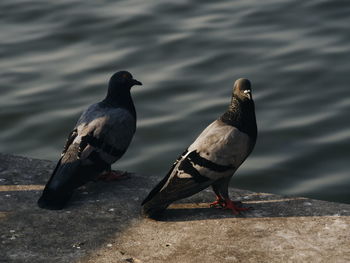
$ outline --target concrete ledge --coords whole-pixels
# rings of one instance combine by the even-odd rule
[[[350,205],[334,203],[297,197],[289,197],[234,189],[230,189],[232,197],[249,204],[255,209],[240,216],[236,216],[220,209],[208,208],[208,204],[214,197],[210,189],[171,206],[162,222],[139,218],[140,203],[157,181],[154,177],[135,175],[130,179],[111,183],[91,183],[79,189],[67,209],[60,211],[50,211],[39,209],[36,205],[36,201],[54,166],[53,162],[0,154],[0,262],[212,262],[350,262]]]

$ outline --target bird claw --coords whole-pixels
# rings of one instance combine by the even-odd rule
[[[118,170],[116,171],[113,170],[108,172],[100,174],[97,179],[97,180],[101,181],[105,181],[107,182],[121,180],[130,178],[131,175],[132,174],[125,171],[120,171]]]
[[[226,207],[225,206],[225,204],[224,200],[217,199],[217,200],[209,204],[211,205],[208,205],[212,208],[215,208],[219,206],[222,208]]]
[[[224,209],[229,210],[231,210],[234,215],[238,215],[241,212],[247,211],[252,209],[252,207],[242,207],[242,203],[240,202],[234,202],[229,199],[227,200],[225,200],[225,205]]]

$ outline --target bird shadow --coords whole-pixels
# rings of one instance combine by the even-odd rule
[[[247,193],[242,201],[242,206],[250,209],[235,215],[232,211],[221,208],[213,208],[209,206],[210,202],[204,201],[197,200],[183,200],[182,202],[171,205],[157,220],[162,221],[185,221],[208,220],[234,218],[266,218],[289,217],[303,217],[326,216],[350,216],[349,205],[336,203],[299,197],[288,196],[284,196],[262,193],[254,193]],[[235,197],[234,200],[243,199]]]
[[[220,207],[209,207],[214,195],[210,189],[206,189],[188,198],[180,200],[170,205],[160,216],[155,219],[158,221],[189,221],[218,219],[239,218],[265,218],[288,217],[336,216],[350,216],[350,212],[348,204],[334,203],[331,202],[300,197],[273,194],[269,193],[259,193],[246,190],[230,188],[229,192],[233,200],[242,202],[243,207],[249,208],[249,210],[235,214],[231,211]],[[131,174],[131,176],[124,179],[110,182],[99,181],[97,182],[91,182],[77,189],[66,209],[85,209],[88,203],[94,206],[101,204],[105,209],[125,209],[128,213],[128,218],[139,218],[142,199],[148,194],[151,178],[135,174]]]
[[[211,199],[214,196],[209,188],[188,198],[180,200],[170,205],[160,216],[155,219],[158,221],[187,221],[206,220],[236,218],[265,218],[288,217],[336,216],[350,216],[350,212],[348,204],[335,203],[307,198],[266,193],[258,193],[246,190],[230,188],[230,195],[233,200],[242,202],[242,206],[250,209],[235,215],[232,211],[218,207],[210,207]],[[73,198],[70,206],[76,209],[80,206],[85,206],[86,203],[106,202],[106,200],[118,200],[122,199],[127,202],[125,205],[132,208],[133,217],[138,217],[142,201],[149,191],[147,187],[149,182],[147,177],[132,174],[131,178],[105,183],[107,182],[90,183],[79,189]],[[133,192],[138,192],[137,196],[129,194],[133,188]],[[130,195],[130,198],[125,197]]]

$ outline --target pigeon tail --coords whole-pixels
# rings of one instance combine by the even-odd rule
[[[65,156],[60,159],[56,167],[53,172],[51,177],[46,185],[41,197],[39,198],[38,202],[38,206],[42,208],[57,210],[59,209],[63,209],[66,204],[70,199],[73,193],[74,189],[78,188],[89,181],[93,180],[102,172],[107,168],[107,166],[87,165],[82,165],[81,160],[77,158],[75,153],[77,149],[78,145],[72,145],[66,153]]]
[[[41,208],[53,210],[59,210],[63,208],[69,200],[73,194],[73,190],[83,184],[85,182],[79,178],[75,177],[75,178],[70,176],[79,169],[79,165],[77,161],[70,163],[62,163],[62,158],[58,163],[50,179],[46,185],[41,197],[39,198],[38,202],[38,206]]]
[[[143,216],[155,219],[159,218],[162,213],[169,205],[175,201],[188,197],[206,188],[211,185],[214,181],[208,179],[208,180],[203,182],[199,182],[192,178],[179,178],[176,176],[168,179],[167,186],[158,192],[154,194],[151,198],[147,198],[142,204],[142,212],[141,212]]]
[[[148,202],[142,206],[141,211],[141,215],[146,218],[158,219],[162,216],[163,212],[170,204],[160,204],[156,202]]]
[[[57,192],[51,189],[46,189],[46,190],[39,199],[37,203],[40,208],[51,210],[60,210],[64,208],[67,203],[70,199],[73,192],[69,193],[67,193]]]

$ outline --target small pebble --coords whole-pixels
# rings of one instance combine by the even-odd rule
[[[73,243],[72,247],[78,249],[80,249],[83,244],[84,246],[85,242],[79,242],[74,244]]]
[[[112,208],[107,211],[113,212],[114,210],[114,208]]]
[[[72,247],[77,249],[81,249],[80,248],[79,244],[73,244],[73,246]]]
[[[112,247],[112,244],[107,244],[107,247]]]
[[[308,202],[307,202],[302,203],[306,206],[312,206],[312,203]]]

